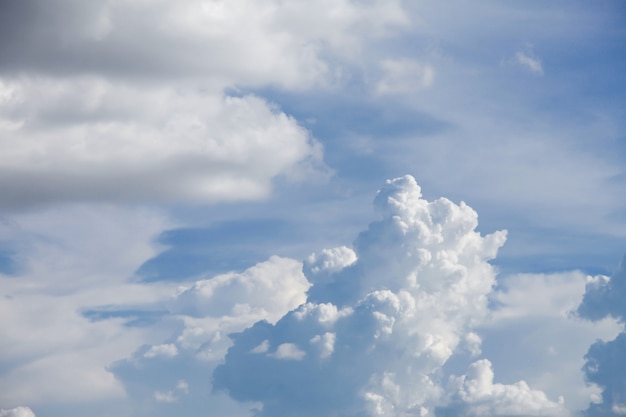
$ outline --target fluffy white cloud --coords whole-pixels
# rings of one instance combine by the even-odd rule
[[[311,286],[302,273],[302,263],[295,260],[273,256],[267,261],[256,265],[241,273],[231,273],[197,281],[190,287],[180,287],[172,302],[171,309],[174,313],[195,317],[211,317],[251,315],[257,314],[260,318],[275,322],[286,312],[304,302],[306,290]]]
[[[183,88],[120,85],[101,78],[88,77],[75,80],[24,78],[0,82],[5,97],[0,100],[0,109],[4,122],[0,124],[0,147],[5,150],[0,157],[0,206],[8,207],[51,201],[76,200],[165,201],[176,199],[208,202],[262,198],[270,192],[272,179],[281,174],[289,178],[324,175],[321,146],[294,120],[257,97],[224,97],[219,93]]]
[[[215,388],[226,390],[234,399],[263,402],[262,415],[361,415],[400,416],[432,412],[443,392],[436,375],[464,340],[479,342],[470,329],[486,317],[488,296],[495,282],[495,274],[488,262],[506,240],[504,231],[483,237],[476,232],[477,214],[462,202],[459,206],[444,198],[430,202],[421,198],[420,188],[411,176],[389,180],[374,201],[382,218],[360,234],[354,245],[354,252],[358,258],[353,262],[344,248],[310,257],[308,269],[315,279],[316,265],[326,265],[321,259],[349,259],[340,270],[335,262],[325,262],[330,271],[326,280],[315,281],[309,292],[308,301],[273,324],[261,322],[235,336],[233,346],[227,354],[225,364],[218,367],[214,374]],[[285,362],[277,359],[299,359]]]
[[[498,278],[498,287],[490,297],[492,306],[489,318],[476,329],[482,339],[482,355],[489,359],[497,373],[497,380],[507,384],[524,379],[531,387],[544,391],[549,399],[563,397],[565,406],[572,411],[584,409],[601,392],[597,386],[587,384],[583,372],[584,356],[590,344],[599,339],[613,338],[620,330],[620,325],[615,320],[607,319],[593,323],[579,318],[573,313],[585,293],[586,275],[577,271],[549,274],[515,274]],[[458,374],[465,371],[457,368],[454,372]]]
[[[166,343],[142,346],[129,358],[115,362],[110,368],[129,394],[133,402],[147,406],[153,416],[169,415],[173,408],[164,409],[156,403],[165,403],[181,412],[187,407],[203,402],[208,394],[206,378],[223,358],[232,342],[228,335],[241,331],[257,322],[273,323],[306,300],[306,292],[311,286],[302,273],[302,263],[295,260],[273,256],[265,262],[261,262],[239,273],[235,272],[197,280],[189,285],[178,288],[167,303],[169,321],[174,323]],[[306,353],[295,345],[286,343],[270,353],[276,360],[293,361],[301,360]],[[216,403],[212,415],[236,415],[243,411],[218,395],[212,395],[210,399],[212,404]],[[327,352],[331,343],[330,336],[325,336],[317,345],[320,352]],[[262,341],[251,349],[252,354],[266,354],[268,346]]]
[[[509,385],[494,383],[494,374],[491,364],[488,360],[484,359],[471,364],[466,375],[451,378],[449,389],[452,393],[454,405],[444,409],[440,410],[440,414],[460,417],[464,416],[481,417],[510,416],[566,416],[570,415],[563,405],[562,397],[558,402],[550,401],[542,391],[532,390],[526,382],[522,381]]]
[[[341,270],[346,267],[355,263],[358,258],[352,249],[345,246],[335,248],[325,249],[318,253],[313,253],[304,260],[303,270],[310,282],[318,283],[331,278],[332,274]]]

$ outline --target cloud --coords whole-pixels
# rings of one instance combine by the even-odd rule
[[[482,237],[476,230],[478,215],[465,203],[457,204],[443,198],[431,202],[421,198],[421,189],[412,177],[407,176],[388,181],[378,194],[374,202],[381,218],[359,235],[354,244],[355,261],[351,260],[346,249],[323,252],[310,258],[305,270],[313,273],[307,302],[287,314],[274,324],[259,322],[233,337],[234,344],[228,351],[225,362],[214,371],[214,387],[241,401],[257,401],[264,404],[259,416],[280,415],[368,415],[377,416],[424,415],[433,411],[446,392],[439,379],[441,368],[455,352],[459,351],[464,340],[479,341],[471,329],[486,318],[487,312],[487,297],[495,283],[495,273],[489,262],[506,239],[503,231]],[[339,269],[331,262],[321,262],[332,268],[322,280],[317,280],[316,259],[338,258],[350,259]]]
[[[588,382],[595,384],[602,389],[601,399],[593,403],[591,403],[585,413],[586,416],[617,416],[624,414],[624,408],[626,404],[626,381],[624,377],[626,370],[626,332],[622,332],[613,340],[607,342],[599,340],[590,346],[585,358],[586,362],[583,369]]]
[[[171,304],[171,311],[178,314],[182,314],[193,317],[219,317],[229,315],[233,316],[255,315],[274,322],[286,312],[305,301],[305,294],[310,285],[302,273],[302,264],[295,260],[273,256],[268,260],[251,267],[242,273],[232,273],[215,276],[209,279],[197,280],[191,287],[180,287]]]
[[[224,92],[271,86],[295,91],[335,83],[348,51],[357,51],[366,40],[380,37],[408,21],[399,2],[354,2],[347,0],[314,3],[240,0],[207,2],[196,0],[182,4],[128,0],[97,5],[64,0],[53,3],[32,0],[2,4],[0,23],[0,49],[4,58],[0,66],[0,146],[4,151],[0,161],[0,208],[14,208],[59,201],[93,201],[156,202],[189,201],[207,203],[267,198],[277,177],[298,181],[328,176],[328,170],[322,162],[322,146],[295,120],[254,94],[236,98]]]
[[[414,60],[403,59],[401,60],[385,60],[381,62],[382,76],[380,80],[376,83],[375,90],[377,94],[402,94],[413,93],[429,87],[433,84],[435,76],[435,70],[432,65],[422,63]]]
[[[626,254],[622,259],[615,273],[610,277],[599,275],[593,277],[589,277],[586,288],[583,300],[578,307],[577,312],[581,317],[593,320],[599,320],[607,316],[611,316],[623,322],[626,318]]]
[[[321,146],[293,119],[258,97],[225,97],[220,94],[186,89],[121,85],[99,78],[88,78],[65,80],[23,78],[1,82],[0,89],[8,90],[0,104],[5,121],[0,128],[0,145],[5,151],[0,158],[0,206],[15,207],[52,201],[83,200],[152,202],[178,200],[205,202],[258,199],[268,195],[273,179],[278,175],[299,180],[304,176],[325,176]]]
[[[252,86],[275,85],[295,89],[321,84],[334,73],[329,56],[349,55],[369,39],[383,36],[394,28],[408,24],[408,18],[399,1],[388,2],[379,0],[362,2],[324,0],[313,4],[301,1],[286,3],[275,0],[260,2],[250,0],[210,1],[193,0],[182,4],[163,1],[144,2],[133,0],[125,0],[113,3],[89,4],[68,0],[57,1],[53,4],[45,1],[29,0],[3,4],[0,38],[0,49],[5,57],[0,68],[2,73],[24,72],[37,74],[48,73],[63,77],[81,74],[106,74],[116,78],[144,79],[202,79],[211,85],[226,86]]]
[[[142,346],[126,359],[116,361],[109,368],[124,387],[132,404],[142,404],[152,416],[165,416],[206,406],[207,390],[206,378],[221,361],[232,343],[227,335],[241,331],[257,322],[274,323],[288,312],[304,302],[310,285],[302,273],[302,263],[291,259],[274,256],[243,271],[202,278],[178,288],[166,303],[170,332],[165,343]],[[237,415],[248,408],[235,406],[219,395],[210,395],[214,415]],[[294,361],[301,360],[305,353],[294,345],[284,344],[271,353],[277,360]],[[250,350],[255,354],[267,353],[267,346],[262,342]],[[319,342],[319,351],[326,351],[330,342],[328,336]],[[167,404],[168,409],[163,409],[160,405]]]
[[[188,383],[184,380],[180,380],[176,385],[175,389],[164,392],[158,391],[154,391],[154,398],[156,402],[161,403],[173,403],[178,402],[180,398],[179,395],[185,395],[189,393],[189,388]]]
[[[131,354],[153,332],[143,327],[127,326],[127,320],[122,316],[104,320],[82,315],[83,311],[101,306],[129,306],[139,309],[153,309],[160,300],[166,300],[174,288],[161,285],[142,285],[132,282],[133,273],[145,260],[159,252],[152,241],[162,229],[172,224],[163,214],[152,210],[99,206],[82,207],[76,206],[13,215],[4,223],[9,243],[17,249],[15,257],[19,272],[17,276],[0,275],[0,364],[0,405],[17,402],[37,406],[44,404],[72,404],[124,398],[124,389],[106,367],[113,361]]]
[[[536,75],[543,75],[544,72],[541,61],[530,52],[517,51],[515,55],[515,59],[517,63],[521,66],[526,68],[532,73]]]
[[[542,391],[532,390],[526,382],[522,381],[509,385],[494,383],[494,374],[491,363],[487,359],[482,359],[471,364],[466,375],[451,378],[449,383],[453,405],[439,409],[437,415],[442,417],[451,416],[493,417],[498,416],[570,416],[569,412],[564,407],[562,398],[557,402],[550,401]]]
[[[488,319],[476,328],[482,339],[482,355],[492,363],[500,381],[508,383],[523,380],[536,390],[541,390],[551,399],[562,397],[567,408],[573,412],[587,407],[590,400],[600,393],[600,389],[585,382],[584,374],[580,370],[584,363],[583,357],[591,344],[599,338],[614,338],[621,330],[621,326],[612,319],[600,320],[596,322],[581,319],[573,314],[585,292],[586,275],[578,270],[547,274],[516,274],[499,276],[497,289],[490,295],[491,312]],[[457,374],[464,372],[463,367],[457,366],[453,371]]]
[[[523,48],[517,51],[513,57],[506,60],[501,61],[501,65],[509,65],[521,68],[536,76],[540,76],[544,75],[544,69],[540,58],[535,54],[533,45],[529,43],[526,43]]]
[[[34,412],[28,407],[21,406],[16,408],[8,409],[0,409],[0,417],[36,417]]]
[[[626,398],[626,380],[624,376],[626,372],[626,333],[623,328],[626,315],[624,304],[626,293],[626,254],[622,259],[617,270],[611,277],[601,276],[589,277],[584,297],[577,310],[577,314],[594,322],[609,316],[618,320],[622,326],[622,331],[615,339],[608,341],[598,340],[590,346],[585,356],[586,361],[583,368],[587,381],[598,386],[602,389],[601,399],[591,403],[584,414],[588,416],[617,416],[625,414]]]
[[[150,348],[144,355],[145,358],[152,358],[160,356],[167,357],[173,357],[179,354],[176,345],[172,344],[164,344],[160,345],[151,346]]]

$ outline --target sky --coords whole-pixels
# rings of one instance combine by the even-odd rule
[[[530,417],[597,417],[626,415],[626,7],[622,0],[435,1],[431,0],[192,0],[181,2],[158,0],[0,0],[0,417]]]

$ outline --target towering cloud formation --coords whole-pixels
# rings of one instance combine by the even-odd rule
[[[446,395],[440,380],[442,367],[455,352],[477,353],[480,339],[471,329],[488,313],[487,298],[495,282],[495,273],[489,262],[506,239],[504,230],[482,237],[477,231],[477,214],[464,203],[458,205],[444,198],[430,202],[422,199],[420,188],[412,176],[388,180],[374,201],[381,218],[360,234],[354,244],[354,253],[347,248],[328,250],[310,257],[305,264],[305,271],[312,283],[307,302],[286,315],[274,325],[263,321],[236,335],[224,363],[214,371],[214,388],[226,391],[237,400],[262,402],[261,416],[420,416],[433,415],[435,407],[456,401],[465,404],[466,408],[454,407],[462,415],[484,415],[475,408],[479,402],[494,415],[505,415],[512,410],[530,415],[561,415],[564,408],[546,399],[543,393],[531,390],[522,382],[510,387],[494,383],[489,361],[475,362],[468,377],[458,377],[453,394]]]

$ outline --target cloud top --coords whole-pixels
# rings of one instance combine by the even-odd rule
[[[274,324],[262,321],[234,336],[234,344],[226,356],[225,363],[214,371],[214,385],[217,390],[225,390],[236,400],[262,402],[261,416],[283,416],[356,415],[385,416],[428,415],[442,399],[445,390],[438,379],[441,368],[465,340],[481,341],[470,329],[487,314],[487,297],[495,282],[495,271],[489,263],[505,240],[505,231],[482,236],[476,231],[477,215],[469,206],[441,199],[430,202],[422,198],[420,188],[413,177],[405,176],[388,181],[378,194],[374,202],[380,217],[355,239],[354,253],[346,248],[325,251],[308,259],[304,266],[314,284],[309,290],[307,302],[284,316]]]

